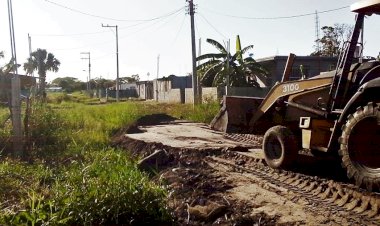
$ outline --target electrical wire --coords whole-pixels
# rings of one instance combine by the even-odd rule
[[[178,30],[174,39],[172,42],[173,44],[173,46],[176,42],[183,27],[186,16],[183,16],[183,17],[179,30]]]
[[[112,31],[112,30],[108,31],[103,31],[93,32],[83,33],[65,34],[31,34],[31,36],[38,37],[62,37],[75,36],[79,36],[92,35],[108,33]],[[143,24],[147,23],[147,21],[143,21],[145,22],[141,22],[127,26],[121,27],[120,26],[119,30],[123,30],[129,28],[135,27],[140,25]],[[150,22],[149,20],[148,22]]]
[[[197,17],[194,17],[196,32],[197,35],[198,33],[198,37],[201,37],[201,35],[198,28]]]
[[[222,36],[226,39],[227,39],[227,37],[217,30],[216,27],[213,26],[203,15],[204,14],[198,13],[205,21],[205,22],[211,26],[218,34]]]
[[[166,17],[163,17],[159,20],[153,21],[153,23],[146,26],[132,33],[122,36],[119,37],[119,40],[123,39],[130,36],[134,35],[143,31],[157,24],[163,20],[175,15],[176,17],[180,12],[181,11],[176,12],[176,13]],[[101,42],[93,44],[86,45],[78,47],[69,48],[59,49],[54,49],[54,51],[68,51],[82,49],[90,47],[94,47],[104,45],[112,42],[114,41],[103,41],[105,42]],[[165,24],[169,21],[167,21],[163,24]],[[110,32],[112,31],[108,31],[106,32]],[[150,22],[152,22],[151,20]],[[145,21],[144,23],[146,23]],[[129,27],[131,27],[130,25]]]
[[[107,17],[97,15],[88,13],[60,4],[49,0],[44,0],[49,3],[60,7],[77,13],[88,16],[97,18],[115,21],[122,22],[147,22],[157,20],[163,18],[161,17],[166,17],[174,14],[185,8],[186,7],[182,7],[178,9],[168,13],[161,16],[151,18],[147,19],[118,19]]]
[[[121,39],[132,36],[141,32],[157,24],[163,20],[158,20],[160,21],[154,21],[154,23],[148,25],[132,33],[128,33],[127,35],[123,36],[122,36],[118,39]],[[161,27],[169,22],[171,20],[167,20],[169,21],[165,21],[162,25],[159,26]],[[176,18],[178,16],[179,12],[177,12],[177,15],[176,13],[174,18]]]
[[[202,7],[205,9],[215,14],[216,14],[229,17],[241,19],[258,20],[269,20],[288,19],[302,17],[313,15],[315,15],[315,12],[311,13],[300,14],[296,15],[285,16],[271,17],[254,17],[238,16],[234,15],[226,14],[209,9],[205,7]],[[326,13],[340,10],[345,9],[350,7],[348,6],[345,6],[337,8],[328,10],[321,11],[318,11],[318,14]]]
[[[38,37],[59,37],[76,36],[82,36],[89,35],[102,34],[110,32],[111,31],[100,31],[98,32],[81,33],[71,34],[31,34],[31,36]]]
[[[156,31],[160,29],[170,22],[171,21],[176,19],[179,14],[178,12],[177,15],[176,13],[174,18],[173,16],[173,19],[165,21],[165,22],[158,27],[157,26]]]

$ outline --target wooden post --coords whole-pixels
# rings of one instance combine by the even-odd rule
[[[280,82],[285,82],[289,80],[290,75],[292,71],[292,68],[294,61],[296,55],[292,53],[290,53],[288,57],[285,69],[283,74],[282,81]]]
[[[12,138],[13,148],[13,154],[18,157],[22,157],[23,155],[23,142],[22,129],[21,112],[21,108],[20,91],[21,93],[20,84],[20,80],[19,75],[15,74],[14,75],[11,81],[11,85],[12,89],[11,94],[11,96],[12,122],[13,134]]]

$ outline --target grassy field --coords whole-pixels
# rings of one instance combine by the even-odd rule
[[[167,205],[167,192],[164,184],[151,182],[148,176],[137,169],[135,159],[131,159],[125,151],[111,148],[110,143],[112,135],[120,129],[142,116],[155,113],[165,113],[178,118],[187,119],[200,122],[209,122],[218,110],[218,105],[214,103],[196,106],[188,105],[159,104],[155,102],[130,101],[108,104],[101,104],[95,99],[89,99],[78,93],[73,95],[61,94],[55,94],[49,97],[48,104],[41,104],[34,101],[29,126],[29,138],[26,143],[28,147],[27,155],[22,160],[10,157],[0,152],[0,224],[28,224],[33,225],[50,224],[54,225],[67,224],[129,224],[133,225],[150,224],[168,224],[172,222],[171,212]],[[8,108],[0,108],[0,150],[4,148],[9,141],[10,133],[10,122],[6,120],[9,114]]]

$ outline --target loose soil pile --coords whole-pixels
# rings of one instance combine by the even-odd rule
[[[172,208],[176,225],[340,225],[349,223],[342,218],[337,217],[320,209],[311,208],[312,203],[307,203],[284,188],[266,184],[261,179],[243,172],[237,172],[226,165],[213,163],[207,159],[219,156],[222,152],[226,153],[226,148],[218,146],[214,147],[209,144],[202,148],[190,148],[191,144],[199,142],[200,138],[196,138],[197,131],[194,132],[194,137],[186,137],[177,133],[178,139],[189,141],[189,146],[173,147],[164,142],[155,142],[132,138],[128,134],[144,133],[150,129],[178,123],[174,118],[166,115],[151,115],[140,119],[132,125],[126,127],[113,138],[113,145],[129,151],[135,157],[141,159],[139,167],[152,173],[153,180],[162,181],[168,186],[170,207]],[[249,146],[243,147],[238,145],[234,147],[227,147],[231,151],[247,151]],[[183,131],[188,129],[181,124]],[[239,165],[245,163],[235,162]],[[208,137],[202,137],[204,141]],[[210,130],[210,134],[215,133]],[[251,146],[260,146],[256,144]]]

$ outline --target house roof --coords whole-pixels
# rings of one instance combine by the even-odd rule
[[[370,14],[373,13],[379,14],[380,12],[380,0],[362,0],[360,1],[355,3],[351,5],[351,11],[353,12]]]
[[[272,56],[261,58],[256,59],[256,62],[263,62],[279,60],[287,60],[288,56],[282,55],[276,55]],[[297,56],[296,55],[295,60],[299,59],[298,60],[302,59],[303,60],[314,60],[318,59],[331,60],[336,60],[337,58],[338,57],[334,57],[318,56]]]

